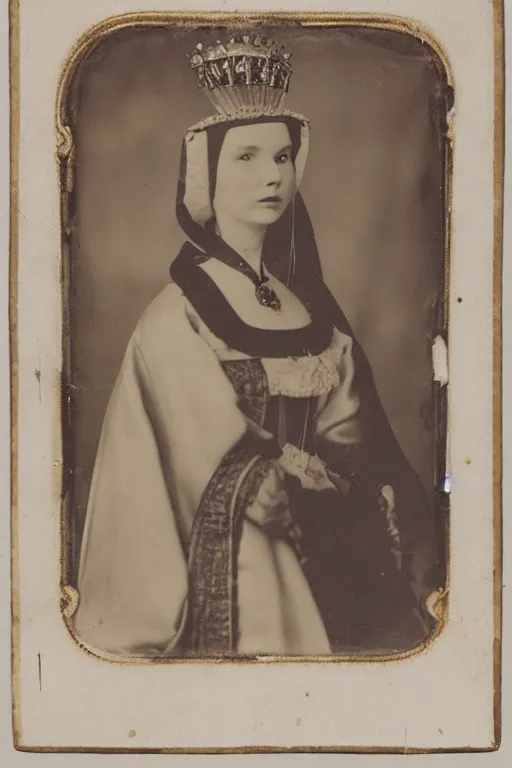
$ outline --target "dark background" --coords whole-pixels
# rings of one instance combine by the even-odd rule
[[[439,107],[443,81],[429,50],[416,39],[399,33],[365,29],[293,29],[257,30],[281,40],[292,53],[294,71],[286,106],[307,115],[312,121],[311,147],[301,190],[313,221],[326,281],[340,303],[370,359],[384,406],[402,447],[429,489],[433,490],[435,451],[431,353],[432,307],[443,294],[443,179]],[[185,238],[173,215],[182,137],[189,126],[215,111],[198,87],[186,57],[198,41],[214,42],[224,31],[143,27],[110,34],[79,66],[68,99],[76,143],[76,183],[69,306],[72,392],[70,453],[72,465],[72,549],[77,555],[96,449],[106,405],[129,338],[143,310],[168,281],[168,267]]]

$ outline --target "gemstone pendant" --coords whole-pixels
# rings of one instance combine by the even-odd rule
[[[258,301],[261,305],[270,308],[275,311],[280,311],[281,307],[281,302],[274,290],[265,284],[265,282],[259,282],[255,288],[255,294]]]

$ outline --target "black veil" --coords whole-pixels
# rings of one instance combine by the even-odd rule
[[[407,460],[388,420],[377,390],[370,364],[347,319],[323,279],[321,263],[312,223],[302,195],[297,190],[293,200],[278,221],[268,227],[263,248],[263,261],[268,270],[289,287],[306,305],[313,314],[352,338],[355,373],[354,385],[359,393],[361,402],[360,415],[366,446],[361,456],[333,457],[334,463],[340,460],[352,465],[351,473],[364,475],[361,482],[369,487],[375,485],[372,467],[379,466],[379,472],[395,490],[398,523],[401,531],[404,567],[409,569],[418,554],[422,560],[419,588],[426,595],[443,584],[445,576],[441,558],[443,544],[433,505],[420,479]],[[202,225],[194,221],[185,204],[186,154],[184,143],[182,151],[176,208],[177,221],[188,236],[207,256],[221,257],[226,250],[232,250],[216,233],[213,218]],[[239,121],[207,128],[208,164],[208,182],[211,202],[214,194],[217,165],[221,147],[227,130],[234,125],[255,120]],[[299,122],[289,118],[285,118],[290,130],[294,160],[300,141]],[[364,531],[364,539],[359,545],[367,550],[365,563],[372,555],[372,545],[367,536],[374,536],[370,521]],[[361,508],[369,502],[375,504],[375,499],[366,499],[359,503]],[[273,119],[265,116],[264,121]]]

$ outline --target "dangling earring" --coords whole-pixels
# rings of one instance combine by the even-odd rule
[[[295,192],[292,198],[291,209],[291,230],[290,241],[289,262],[287,282],[287,287],[289,287],[293,278],[295,273],[296,263],[295,240]]]

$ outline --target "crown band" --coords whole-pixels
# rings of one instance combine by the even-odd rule
[[[239,110],[236,115],[231,115],[217,114],[204,118],[188,128],[187,133],[195,133],[200,132],[212,126],[239,120],[255,120],[259,119],[264,120],[265,117],[274,118],[280,117],[284,120],[289,119],[295,120],[303,125],[305,128],[310,129],[310,120],[302,114],[285,109],[264,109],[256,108],[246,108]]]
[[[290,61],[291,55],[273,41],[268,40],[257,35],[253,37],[245,35],[204,49],[201,43],[196,46],[196,50],[191,59],[191,66],[198,76],[199,86],[204,89],[219,112],[224,115],[235,115],[241,111],[249,109],[272,111],[279,110],[285,95],[288,90],[292,72]]]

